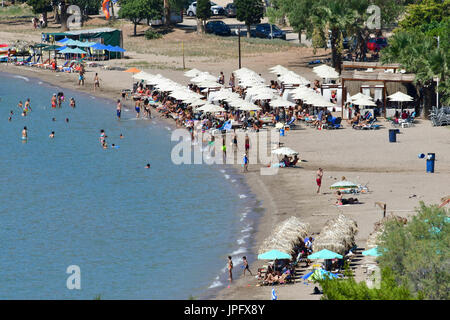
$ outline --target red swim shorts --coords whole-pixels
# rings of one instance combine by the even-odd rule
[[[320,186],[321,186],[321,180],[322,179],[318,178],[316,180],[317,185]]]

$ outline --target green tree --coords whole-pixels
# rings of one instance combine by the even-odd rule
[[[47,12],[52,10],[51,1],[49,0],[28,0],[27,3],[29,5],[33,8],[33,13],[38,14],[43,14],[44,26],[47,26]]]
[[[434,24],[439,23],[450,16],[450,0],[424,0],[416,4],[412,4],[408,6],[406,12],[406,16],[399,23],[400,30],[405,31],[416,31],[416,29],[422,32],[426,33],[429,26]]]
[[[196,13],[197,21],[197,32],[202,31],[200,32],[205,33],[205,28],[206,22],[211,16],[211,4],[209,0],[198,0],[197,3]]]
[[[365,281],[358,282],[352,277],[345,279],[328,279],[320,280],[319,282],[323,290],[322,300],[416,300],[417,298],[409,291],[407,287],[398,285],[392,271],[388,268],[382,269],[379,288],[369,288]]]
[[[357,53],[361,59],[365,59],[366,49],[366,43],[370,33],[365,23],[370,15],[367,10],[370,5],[377,5],[381,11],[381,20],[382,24],[389,24],[396,21],[398,17],[404,10],[404,4],[413,0],[350,0],[346,1],[336,0],[317,0],[313,1],[305,0],[276,0],[268,14],[273,17],[286,16],[295,32],[299,33],[299,39],[301,39],[301,33],[306,32],[307,38],[311,39],[314,35],[314,48],[322,47],[323,42],[329,40],[331,44],[332,56],[332,65],[340,72],[341,57],[343,49],[341,44],[344,36],[355,36],[358,42]],[[319,41],[318,35],[324,36]],[[380,33],[381,29],[376,32]]]
[[[262,0],[236,0],[234,1],[236,8],[236,16],[237,20],[244,22],[247,28],[247,38],[250,38],[250,29],[251,25],[260,23],[260,22],[264,15],[264,5]]]
[[[158,19],[162,17],[163,13],[163,2],[159,0],[120,0],[121,8],[119,12],[119,17],[129,19],[134,25],[134,37],[137,33],[137,26],[142,20],[147,19]]]
[[[386,223],[385,228],[380,240],[379,251],[384,254],[378,258],[381,268],[388,268],[392,271],[397,283],[408,288],[413,293],[422,295],[426,299],[443,299],[448,300],[450,296],[450,225],[447,210],[433,206],[426,207],[422,201],[416,215],[405,225],[393,221]]]
[[[419,86],[421,103],[425,106],[423,117],[427,117],[431,106],[435,104],[436,83],[432,78],[438,75],[439,81],[440,105],[450,104],[450,98],[449,59],[450,34],[448,31],[450,27],[450,20],[449,16],[450,4],[450,0],[439,1],[437,0],[427,0],[417,4],[412,4],[407,7],[406,14],[403,20],[399,23],[399,27],[395,31],[394,36],[390,38],[389,46],[381,51],[381,56],[382,62],[389,63],[400,63],[402,67],[408,71],[416,74],[415,83]],[[440,39],[438,49],[437,35]]]

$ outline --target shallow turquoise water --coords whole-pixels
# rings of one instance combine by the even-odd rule
[[[171,163],[170,154],[173,144],[166,124],[153,120],[133,120],[134,112],[123,111],[123,121],[116,120],[114,102],[44,84],[37,81],[0,73],[0,183],[0,299],[92,299],[99,293],[103,299],[186,299],[191,295],[199,297],[206,295],[208,287],[220,287],[227,255],[233,252],[240,255],[246,252],[245,244],[252,229],[246,217],[250,209],[247,199],[243,199],[241,186],[224,177],[225,172],[206,165],[175,166]],[[78,265],[81,270],[81,290],[68,290],[66,268],[70,265]],[[50,96],[59,91],[65,92],[66,101],[61,109],[50,109]],[[33,110],[28,117],[21,117],[17,106],[18,100],[25,101],[29,96]],[[109,145],[115,143],[120,148],[103,150],[99,143],[99,129],[106,130]],[[20,141],[21,129],[26,125],[30,131],[27,144]],[[77,106],[74,110],[68,106],[68,97],[76,97]],[[13,120],[8,122],[10,109],[14,111]],[[55,131],[55,139],[48,139],[50,131]],[[151,162],[151,170],[143,169],[147,162]],[[125,139],[118,139],[121,132]]]

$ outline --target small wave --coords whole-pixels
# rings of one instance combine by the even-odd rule
[[[247,236],[245,236],[241,238],[236,241],[238,245],[241,245],[245,243],[245,239],[249,237]]]
[[[234,179],[230,181],[233,183],[237,181]]]
[[[215,281],[209,286],[209,290],[210,289],[218,287],[223,286],[223,283],[219,281]]]
[[[221,173],[225,173],[226,171],[222,169],[220,171]]]
[[[43,84],[43,82],[41,81],[39,81],[38,84]]]
[[[247,252],[247,249],[244,247],[240,247],[240,248],[231,253],[232,256],[240,254]]]
[[[31,81],[26,77],[17,75],[13,77],[17,78],[22,79],[28,82]]]
[[[166,127],[167,130],[170,131],[171,131],[171,128],[170,127]]]
[[[249,231],[253,230],[253,227],[249,226],[247,226],[247,227],[241,230],[241,233],[249,232]]]
[[[230,176],[226,174],[223,176],[227,179],[231,178],[230,177]]]
[[[247,198],[247,195],[243,194],[239,195],[239,196],[241,199],[246,198]]]

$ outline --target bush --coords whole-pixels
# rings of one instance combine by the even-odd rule
[[[147,40],[158,39],[162,38],[162,34],[151,29],[148,29],[145,33],[145,37]]]

